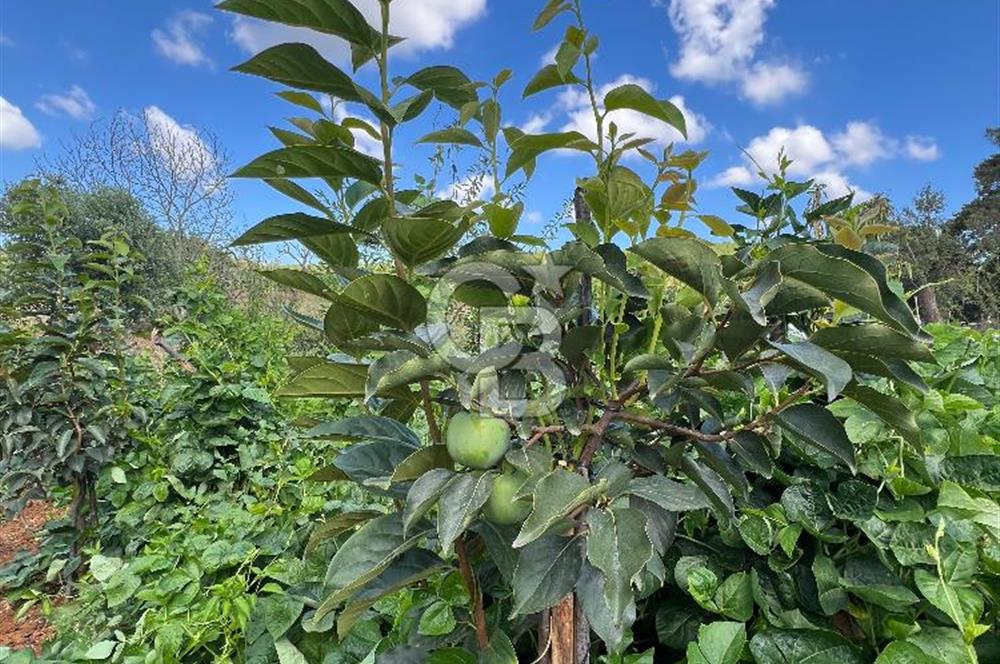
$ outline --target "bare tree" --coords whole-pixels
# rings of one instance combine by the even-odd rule
[[[88,190],[103,187],[125,190],[140,200],[172,238],[175,260],[187,260],[197,247],[199,239],[212,245],[224,241],[231,230],[233,195],[227,184],[228,154],[216,136],[210,132],[179,124],[157,107],[150,107],[138,114],[122,109],[109,118],[96,121],[85,134],[77,135],[62,144],[63,150],[57,157],[44,159],[39,165],[40,170],[73,186]]]

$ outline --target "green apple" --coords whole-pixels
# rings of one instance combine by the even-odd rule
[[[515,499],[514,495],[524,482],[526,478],[522,475],[517,473],[505,473],[496,478],[493,485],[492,491],[484,507],[484,513],[487,519],[499,525],[512,525],[522,522],[532,509],[532,499],[527,497]]]
[[[446,435],[447,449],[452,459],[461,464],[476,469],[487,469],[497,464],[507,452],[510,442],[510,427],[504,420],[490,416],[468,413],[458,413],[449,420]]]

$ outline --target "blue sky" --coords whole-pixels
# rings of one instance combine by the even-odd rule
[[[601,85],[634,81],[682,105],[694,130],[687,146],[712,153],[700,170],[702,185],[698,198],[702,211],[733,219],[734,199],[725,184],[757,188],[741,146],[768,166],[781,145],[797,160],[792,172],[827,183],[831,191],[886,192],[896,204],[906,203],[927,182],[943,189],[952,210],[973,196],[971,170],[990,150],[982,134],[988,125],[1000,125],[1000,1],[964,0],[959,2],[830,0],[584,0],[589,25],[602,38],[595,74]],[[344,56],[335,40],[237,20],[201,0],[142,2],[131,0],[0,0],[0,181],[11,182],[31,172],[42,154],[58,152],[61,141],[121,107],[140,113],[155,107],[160,121],[207,129],[220,137],[236,167],[275,146],[265,127],[297,113],[271,93],[279,88],[265,81],[227,71],[258,49],[287,38],[312,40],[333,60]],[[519,92],[560,38],[565,18],[535,34],[529,27],[542,0],[394,0],[395,32],[409,38],[393,60],[394,73],[403,75],[429,64],[458,64],[474,78],[487,79],[505,65],[516,71],[505,100],[505,122],[541,132],[572,127],[591,132],[575,96],[546,92],[522,101]],[[591,172],[586,157],[546,156],[527,195],[526,231],[538,230],[572,190],[574,177]],[[238,227],[295,207],[260,183],[236,182]],[[409,170],[422,168],[429,151],[412,143],[420,134],[452,117],[446,109],[401,132],[396,154]],[[677,137],[655,122],[624,116],[618,123],[666,141]],[[375,6],[375,0],[358,0],[359,6]],[[363,79],[372,84],[372,71],[362,71]]]

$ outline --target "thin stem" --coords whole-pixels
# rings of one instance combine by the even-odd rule
[[[600,171],[604,161],[604,136],[603,127],[604,115],[601,111],[596,98],[593,76],[591,55],[584,50],[584,59],[586,76],[585,83],[596,125],[598,150],[597,166]],[[585,33],[585,27],[580,0],[574,0],[573,12],[577,19],[578,28]]]

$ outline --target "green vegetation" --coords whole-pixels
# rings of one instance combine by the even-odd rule
[[[69,518],[48,524],[37,552],[22,552],[0,568],[0,589],[23,610],[42,605],[58,632],[40,655],[0,651],[0,662],[483,663],[650,664],[654,661],[720,664],[806,662],[972,664],[1000,661],[1000,337],[993,314],[995,157],[978,169],[979,198],[946,223],[929,191],[901,229],[886,200],[825,199],[812,182],[790,180],[786,161],[759,191],[735,189],[736,211],[726,219],[698,208],[696,173],[706,153],[658,151],[643,137],[619,133],[608,112],[627,108],[686,132],[676,106],[628,83],[601,95],[590,65],[599,47],[578,0],[548,2],[534,24],[545,30],[556,17],[572,19],[554,59],[526,83],[525,96],[572,86],[591,100],[597,133],[526,134],[503,121],[512,71],[478,83],[450,65],[399,74],[392,68],[389,1],[372,27],[348,0],[224,0],[223,10],[336,35],[348,42],[355,67],[372,62],[380,89],[368,90],[305,44],[276,45],[235,69],[295,88],[280,94],[298,108],[293,130],[273,129],[281,146],[239,169],[311,209],[267,218],[233,241],[237,247],[294,241],[313,258],[295,267],[229,257],[194,237],[158,230],[128,193],[25,182],[5,194],[0,261],[15,277],[0,290],[0,488],[10,512],[37,495],[68,505]],[[450,123],[420,140],[475,149],[495,192],[485,201],[436,200],[424,175],[411,190],[395,165],[395,131],[432,106],[439,103]],[[523,190],[545,152],[569,149],[588,154],[594,167],[577,181],[575,213],[558,247],[519,231]],[[963,273],[920,259],[932,239],[967,259]],[[317,93],[361,105],[377,122],[350,116],[335,122]],[[155,264],[146,255],[186,255],[197,246],[203,258],[183,269]],[[932,279],[943,317],[977,326],[928,321],[923,299]],[[353,128],[379,138],[381,160],[355,150]],[[318,196],[298,183],[322,178],[330,192]],[[246,274],[254,268],[281,290]]]

